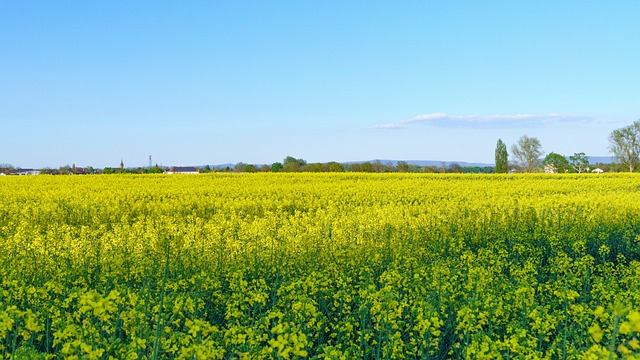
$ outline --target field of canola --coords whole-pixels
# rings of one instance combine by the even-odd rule
[[[383,359],[502,358],[507,359],[640,358],[640,176],[631,174],[593,175],[512,175],[326,174],[211,174],[194,176],[141,175],[0,177],[0,359],[259,359],[264,358]]]

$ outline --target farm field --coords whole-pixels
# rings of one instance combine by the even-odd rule
[[[640,358],[640,176],[633,174],[515,175],[333,174],[268,174],[136,175],[0,177],[0,359],[259,359],[264,358],[389,359],[500,358],[509,359]]]

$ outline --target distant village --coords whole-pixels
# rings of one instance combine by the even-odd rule
[[[71,166],[63,166],[57,169],[51,168],[34,169],[30,168],[17,168],[10,165],[0,165],[0,176],[15,175],[83,175],[106,174],[197,174],[211,171],[211,167],[177,166],[170,167],[154,166],[129,168],[124,166],[124,162],[121,161],[120,166],[115,168],[107,167],[101,169],[89,166],[85,167],[79,167],[74,164]]]

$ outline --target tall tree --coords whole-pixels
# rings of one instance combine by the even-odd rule
[[[587,171],[588,171],[589,164],[589,160],[585,153],[583,152],[579,152],[581,153],[574,153],[574,155],[570,156],[571,164],[571,165],[576,172],[581,173]]]
[[[519,138],[518,142],[512,146],[511,151],[513,155],[526,172],[534,172],[540,167],[541,163],[540,159],[543,154],[540,141],[534,137],[529,137],[526,134]]]
[[[508,155],[507,148],[504,142],[500,139],[499,139],[496,146],[495,153],[495,163],[496,167],[495,169],[495,173],[508,173]]]
[[[633,172],[640,164],[640,120],[639,120],[628,126],[615,130],[610,134],[609,139],[610,144],[609,148],[619,162],[629,168],[629,172]]]

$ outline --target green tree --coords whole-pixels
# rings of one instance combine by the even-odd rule
[[[525,134],[520,138],[516,144],[512,145],[511,151],[516,160],[523,168],[527,172],[535,172],[540,168],[541,162],[540,158],[543,154],[540,141],[534,137],[530,137]]]
[[[640,119],[632,124],[623,128],[614,130],[609,136],[610,150],[615,156],[619,163],[625,165],[632,173],[640,164]]]
[[[308,163],[303,159],[297,159],[291,156],[288,156],[284,159],[283,164],[285,166],[292,163],[296,163],[301,166],[305,165]]]
[[[365,162],[360,164],[360,171],[363,172],[375,172],[375,169],[372,163],[370,162]]]
[[[148,169],[148,173],[155,174],[161,174],[163,172],[161,168],[156,164],[155,166]]]
[[[283,162],[283,166],[282,171],[289,172],[294,172],[303,171],[302,167],[308,163],[303,159],[297,159],[291,156],[287,156],[284,160]]]
[[[496,166],[495,169],[495,173],[508,173],[508,155],[507,148],[504,142],[499,138],[495,150],[495,162]]]
[[[331,162],[329,166],[329,171],[332,172],[344,172],[345,170],[343,166],[339,163],[335,162]]]
[[[58,172],[58,174],[67,175],[68,175],[72,174],[72,170],[71,166],[67,164],[67,165],[59,167]]]
[[[570,165],[568,161],[565,156],[552,152],[545,157],[545,158],[542,162],[546,169],[547,167],[551,167],[554,172],[564,173],[568,169]]]
[[[354,172],[375,172],[374,165],[370,162],[365,162],[361,163],[357,163],[351,164],[351,171]]]
[[[284,165],[282,169],[283,172],[298,172],[301,170],[301,166],[300,163],[296,162],[289,162],[285,164]]]
[[[305,166],[304,167],[304,171],[311,172],[323,172],[323,165],[320,163],[311,163],[313,164],[308,164]]]
[[[279,162],[276,162],[271,165],[271,172],[280,172],[283,168],[283,164]]]
[[[574,153],[574,155],[570,156],[571,164],[572,167],[576,172],[581,173],[587,171],[588,171],[589,164],[589,160],[587,156],[586,156],[584,152],[579,152],[581,153]]]

